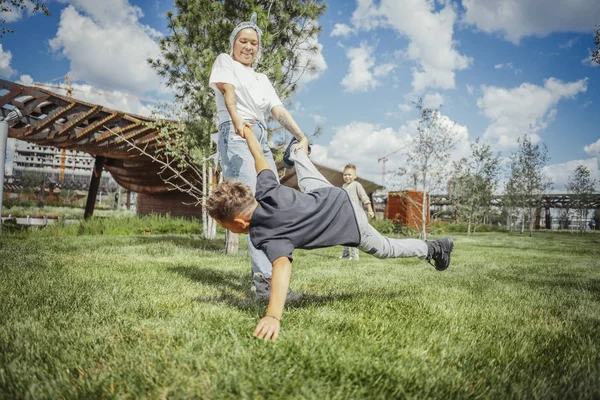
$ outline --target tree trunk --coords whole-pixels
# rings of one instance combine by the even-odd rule
[[[213,218],[207,217],[208,221],[208,226],[207,233],[208,239],[212,240],[216,238],[216,222]],[[208,198],[212,194],[213,188],[213,179],[214,181],[213,172],[213,168],[209,164],[208,168],[207,183],[208,188],[207,189]]]
[[[521,223],[520,234],[522,235],[524,234],[525,218],[525,210],[523,207],[521,210]]]
[[[208,214],[206,211],[207,187],[206,170],[206,162],[203,162],[202,165],[202,237],[206,239],[208,238]]]
[[[425,240],[427,239],[427,233],[426,226],[427,220],[426,193],[426,173],[424,173],[423,176],[423,185],[422,202],[421,219],[422,223],[421,230],[420,239]]]
[[[471,223],[472,217],[473,216],[469,215],[468,222],[468,236],[472,235],[471,234]]]
[[[534,208],[530,208],[529,215],[530,213],[529,226],[529,237],[532,237],[534,226],[535,221],[535,217],[536,209]]]
[[[225,253],[228,254],[237,254],[239,250],[239,235],[230,231],[226,231],[225,240]]]

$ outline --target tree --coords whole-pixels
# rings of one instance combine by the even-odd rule
[[[177,141],[187,146],[186,154],[194,156],[186,160],[197,165],[204,165],[211,146],[210,134],[215,131],[216,109],[213,91],[208,85],[213,62],[220,53],[230,53],[229,37],[233,29],[239,22],[249,20],[253,12],[257,12],[258,24],[263,32],[262,38],[261,57],[254,65],[255,69],[268,75],[282,101],[286,101],[297,88],[299,79],[306,73],[314,70],[310,55],[318,50],[316,39],[322,29],[316,22],[326,9],[321,0],[250,0],[241,2],[234,0],[215,1],[211,0],[174,0],[175,12],[167,12],[169,34],[160,40],[162,58],[147,60],[157,73],[166,79],[167,86],[173,89],[177,104],[185,118],[179,120],[182,134]],[[226,244],[226,249],[237,251],[236,247]],[[227,235],[228,240],[235,240],[234,235]],[[184,184],[184,191],[190,189]]]
[[[482,143],[477,139],[471,145],[471,156],[468,158],[463,158],[458,162],[454,164],[455,173],[452,181],[453,185],[452,192],[452,200],[458,213],[459,218],[467,221],[468,225],[468,233],[470,236],[472,223],[483,217],[489,212],[492,197],[497,187],[500,163],[499,158],[499,154],[494,155],[491,150],[490,146]]]
[[[600,66],[600,26],[596,26],[595,31],[595,38],[594,40],[595,48],[591,55],[591,61],[599,66]]]
[[[541,197],[544,192],[551,187],[552,183],[545,173],[543,169],[549,159],[547,155],[547,146],[544,144],[534,144],[528,134],[518,139],[518,148],[516,152],[511,155],[510,166],[510,175],[506,185],[507,197],[511,199],[513,204],[520,208],[521,212],[521,234],[523,234],[526,216],[529,221],[529,236],[532,236],[536,209],[540,206]]]
[[[582,165],[580,165],[575,168],[573,175],[569,177],[567,185],[567,192],[570,196],[570,200],[572,208],[577,211],[579,219],[579,230],[583,232],[586,228],[585,224],[588,216],[588,212],[593,203],[593,195],[596,189],[596,180],[591,178],[591,174],[588,168]]]
[[[43,0],[0,0],[0,13],[8,13],[17,11],[21,11],[31,7],[32,12],[36,12],[40,10],[47,16],[51,15],[48,9]],[[0,39],[7,33],[11,33],[15,31],[7,28],[3,25],[7,22],[5,18],[0,18]]]
[[[417,135],[409,146],[408,163],[409,170],[415,177],[416,184],[422,188],[423,192],[421,208],[421,227],[420,238],[425,240],[427,236],[427,201],[429,197],[427,193],[440,187],[440,185],[446,182],[450,172],[447,167],[450,156],[450,151],[456,146],[456,140],[454,136],[455,129],[455,123],[446,118],[441,116],[439,110],[424,107],[422,98],[415,105],[421,114],[417,130]]]

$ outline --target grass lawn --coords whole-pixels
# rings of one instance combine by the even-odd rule
[[[276,344],[252,339],[251,334],[266,305],[247,300],[249,288],[249,259],[246,253],[231,257],[219,253],[222,239],[210,242],[188,235],[108,236],[0,235],[0,398],[311,398],[315,399],[392,398],[518,398],[527,399],[600,398],[600,235],[541,233],[532,238],[498,233],[455,237],[455,251],[450,269],[439,273],[420,260],[379,260],[362,253],[359,264],[337,260],[342,248],[295,252],[292,288],[306,295],[303,301],[286,307],[280,339]]]

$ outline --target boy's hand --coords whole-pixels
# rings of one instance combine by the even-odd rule
[[[372,219],[376,216],[375,215],[374,212],[370,211],[368,213],[368,217]]]
[[[308,150],[309,142],[307,137],[305,135],[299,142],[296,147],[295,152],[299,152],[301,148],[308,156]]]
[[[257,338],[266,340],[267,341],[276,341],[279,335],[280,327],[280,321],[274,318],[275,317],[265,316],[259,322],[257,326],[254,331],[253,336]]]

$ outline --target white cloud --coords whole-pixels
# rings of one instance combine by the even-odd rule
[[[143,100],[134,96],[118,90],[107,91],[105,90],[99,90],[87,84],[79,84],[75,83],[71,85],[73,98],[79,100],[86,102],[103,106],[116,111],[146,116],[151,116],[152,111],[152,107],[144,104]],[[28,75],[22,75],[17,83],[29,86],[33,86],[34,82],[33,78]],[[44,88],[65,96],[67,91],[66,85],[60,84],[64,89],[46,87]],[[46,83],[48,86],[52,83]]]
[[[409,39],[409,45],[404,53],[407,58],[417,64],[412,70],[413,74],[412,87],[417,94],[428,88],[451,89],[455,87],[455,71],[468,68],[473,62],[472,58],[460,54],[456,49],[456,42],[453,38],[454,26],[457,16],[450,2],[442,2],[442,7],[437,11],[433,1],[423,0],[408,0],[401,2],[394,0],[381,0],[379,7],[370,0],[359,0],[357,7],[352,17],[352,23],[355,28],[368,31],[377,27],[384,27],[391,28]]]
[[[573,160],[563,163],[550,165],[545,167],[544,171],[553,182],[553,192],[558,193],[566,193],[566,185],[570,176],[572,176],[577,166],[582,165],[586,167],[590,172],[590,178],[596,180],[598,184],[600,181],[600,172],[596,158],[589,158],[591,159],[577,160]]]
[[[405,104],[401,104],[398,106],[401,111],[405,112],[409,112],[413,107],[411,105],[404,103]]]
[[[351,48],[347,50],[347,55],[350,60],[349,70],[347,75],[342,79],[341,84],[346,92],[365,92],[375,88],[381,84],[376,78],[387,76],[393,70],[395,66],[391,64],[384,64],[376,66],[375,60],[372,54],[375,48],[368,46],[364,41],[359,48]]]
[[[323,45],[319,43],[317,37],[311,37],[299,46],[298,53],[298,61],[300,66],[309,66],[309,69],[304,71],[298,80],[298,84],[300,87],[311,81],[318,79],[328,67],[326,62],[322,53]],[[295,75],[293,80],[296,80]]]
[[[311,158],[316,163],[341,170],[346,163],[356,164],[359,177],[378,183],[382,183],[382,162],[377,160],[388,154],[388,159],[386,163],[386,184],[392,183],[392,174],[401,167],[406,165],[408,148],[417,131],[418,120],[411,120],[397,129],[370,123],[354,121],[347,125],[335,127],[333,138],[326,146],[320,145],[313,146]],[[457,145],[452,154],[452,159],[457,160],[469,152],[468,127],[453,123],[447,116],[441,116],[443,123],[453,125]]]
[[[520,69],[514,68],[512,62],[507,62],[509,63],[501,64],[497,64],[493,67],[498,70],[502,69],[511,70],[517,75],[522,74],[522,70]]]
[[[4,51],[0,42],[0,76],[7,77],[5,78],[10,78],[15,72],[10,65],[12,60],[12,55],[11,51]]]
[[[532,36],[545,36],[553,32],[591,32],[598,21],[598,0],[580,0],[556,2],[551,5],[545,0],[488,0],[484,1],[470,0],[463,0],[462,4],[466,11],[463,18],[464,22],[474,25],[479,29],[487,33],[498,33],[509,41],[518,44],[523,37]]]
[[[485,140],[492,143],[500,148],[510,148],[516,146],[517,138],[530,131],[531,126],[532,141],[536,142],[540,140],[538,132],[546,128],[556,115],[557,111],[555,107],[560,100],[574,98],[578,94],[587,90],[587,78],[578,81],[566,83],[554,78],[549,78],[545,82],[543,87],[534,85],[530,83],[523,83],[518,87],[510,89],[482,85],[483,96],[478,99],[477,103],[481,113],[491,121],[483,136]]]
[[[474,89],[472,85],[468,84],[466,84],[466,88],[468,93],[472,95],[474,93]]]
[[[24,74],[26,75],[21,75],[19,79],[16,83],[19,84],[27,86],[33,86],[35,82],[31,76]]]
[[[327,121],[327,120],[328,119],[323,116],[316,114],[312,114],[310,115],[317,124],[321,124]]]
[[[427,108],[433,109],[437,109],[441,107],[444,103],[445,100],[443,95],[437,92],[433,93],[427,93],[423,98],[423,106]]]
[[[139,19],[143,16],[142,11],[137,7],[130,5],[127,0],[109,0],[105,1],[85,0],[70,0],[70,5],[62,11],[59,27],[55,37],[49,41],[51,49],[70,60],[70,75],[73,80],[82,80],[98,87],[126,90],[138,94],[155,91],[166,91],[160,79],[147,63],[147,58],[160,58],[160,50],[158,44],[155,40],[160,34],[153,29],[140,23]]]
[[[600,137],[596,142],[591,144],[584,147],[584,151],[589,155],[594,157],[598,157],[600,160]]]
[[[575,37],[575,38],[569,40],[558,44],[558,47],[564,49],[573,47],[579,41],[579,37]]]
[[[2,19],[6,22],[4,23],[9,23],[17,21],[21,19],[23,15],[23,11],[18,7],[16,7],[9,2],[5,2],[3,1],[1,5],[2,9],[3,9],[2,14]],[[3,10],[6,8],[6,11]]]
[[[338,24],[335,24],[333,29],[330,35],[332,37],[340,36],[342,37],[346,37],[350,35],[350,34],[354,32],[352,28],[345,24],[341,24],[337,23]]]

